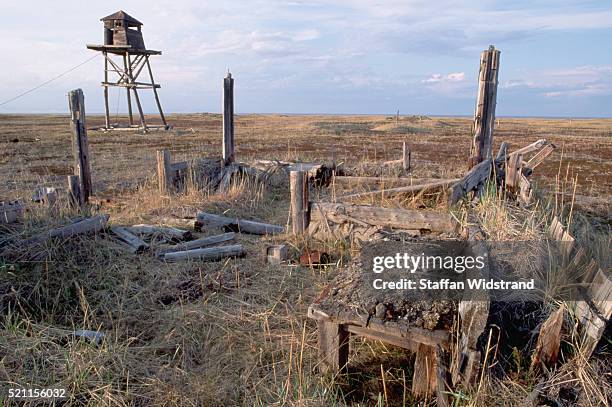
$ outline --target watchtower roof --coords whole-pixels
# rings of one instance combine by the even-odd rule
[[[135,25],[141,26],[144,24],[139,21],[122,10],[120,10],[116,12],[101,19],[100,21],[122,20],[127,22],[127,23]]]

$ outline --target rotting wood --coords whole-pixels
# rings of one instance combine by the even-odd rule
[[[317,321],[319,341],[319,368],[322,373],[330,373],[334,375],[345,372],[348,364],[349,344],[349,333],[344,329],[342,325],[326,321],[320,320]]]
[[[470,169],[466,175],[458,182],[453,186],[450,195],[449,204],[450,206],[454,205],[458,202],[468,193],[482,185],[489,177],[491,173],[491,169],[492,159],[486,159]]]
[[[522,165],[531,172],[538,166],[554,151],[556,147],[554,144],[551,143],[546,145],[539,151],[529,160]]]
[[[0,202],[0,224],[11,224],[23,219],[23,215],[25,207],[21,202],[17,200],[18,201],[4,202]]]
[[[88,139],[87,134],[85,106],[83,92],[80,88],[69,92],[68,98],[71,117],[72,146],[74,161],[74,174],[79,177],[80,185],[80,205],[87,203],[92,191],[91,173],[89,159]]]
[[[362,176],[339,176],[337,175],[332,178],[335,185],[348,185],[375,184],[390,186],[399,184],[402,185],[417,185],[440,181],[440,178],[424,178],[402,177],[384,177]]]
[[[127,230],[135,234],[145,235],[149,236],[153,235],[157,235],[169,238],[175,240],[187,240],[192,238],[192,234],[191,231],[176,228],[167,226],[156,226],[143,224],[140,224],[127,227]]]
[[[19,242],[19,245],[24,246],[41,243],[55,238],[62,239],[67,239],[77,235],[99,232],[105,227],[110,215],[104,214],[84,219],[68,225],[59,228],[55,228],[45,232],[36,235],[23,241]]]
[[[309,209],[309,200],[308,177],[306,172],[302,171],[290,171],[290,185],[291,207],[292,230],[294,235],[299,235],[305,232],[308,228],[310,216]]]
[[[69,203],[72,208],[76,208],[80,207],[81,197],[80,185],[79,181],[79,177],[75,175],[67,175],[67,183],[69,198]]]
[[[335,224],[339,225],[352,223],[363,228],[375,227],[373,229],[390,228],[401,230],[421,230],[434,233],[450,233],[454,231],[454,227],[451,216],[446,213],[420,211],[416,210],[385,208],[375,206],[317,202],[311,204],[311,226],[315,224],[330,227]],[[315,229],[309,227],[309,233],[317,233]]]
[[[280,264],[288,259],[288,252],[287,247],[285,244],[283,244],[270,246],[266,248],[266,259],[267,263],[272,264],[276,264],[276,265]]]
[[[328,186],[334,174],[337,169],[335,163],[310,163],[294,162],[274,160],[256,160],[256,162],[249,164],[254,168],[264,171],[266,173],[271,173],[279,169],[283,170],[288,174],[292,171],[303,171],[307,172],[313,187]]]
[[[167,262],[171,262],[192,260],[207,261],[213,261],[231,257],[238,257],[244,255],[244,249],[242,245],[238,244],[234,245],[204,248],[182,251],[164,253],[163,260]]]
[[[403,142],[402,147],[402,162],[403,170],[406,171],[410,171],[411,169],[411,152],[409,147],[408,147],[406,142]]]
[[[472,145],[470,157],[470,167],[474,167],[483,161],[492,158],[493,135],[495,120],[496,96],[498,83],[499,61],[500,51],[491,45],[488,50],[481,52],[479,79],[478,96],[474,118],[473,131],[474,135]]]
[[[435,347],[422,344],[419,344],[416,354],[413,371],[414,371],[412,383],[412,394],[418,398],[424,397],[434,393],[437,388],[437,366],[438,362]]]
[[[514,151],[509,154],[509,156],[521,154],[522,155],[528,154],[535,151],[539,150],[546,146],[549,142],[545,139],[540,139],[524,147]]]
[[[228,71],[226,76],[223,81],[223,160],[226,165],[233,163],[235,158],[234,153],[234,94],[233,90],[234,86],[234,80],[230,72]]]
[[[157,155],[157,171],[159,191],[161,195],[166,195],[171,192],[173,184],[170,153],[166,148],[162,150],[157,150],[156,157]]]
[[[557,311],[553,312],[545,322],[541,326],[535,350],[532,356],[531,369],[539,368],[541,364],[547,367],[549,367],[555,364],[558,358],[560,343],[560,337],[564,316],[564,306],[562,305]]]
[[[130,252],[136,254],[141,253],[149,249],[149,245],[137,236],[130,232],[127,228],[119,226],[111,227],[111,231],[124,243],[130,248]]]
[[[259,235],[283,233],[286,229],[281,226],[259,222],[223,216],[203,212],[197,213],[197,220],[203,225],[214,227],[224,227],[232,230],[236,232],[255,234]]]
[[[161,257],[167,253],[184,251],[189,250],[198,249],[226,242],[235,239],[235,232],[229,232],[223,234],[212,236],[202,238],[174,245],[166,245],[160,246],[157,250],[157,255]]]
[[[400,187],[363,192],[345,195],[337,198],[339,200],[346,200],[362,198],[370,196],[377,196],[383,198],[387,198],[401,194],[405,194],[410,193],[414,194],[428,190],[432,190],[440,188],[445,188],[458,182],[460,179],[443,179],[427,183]]]

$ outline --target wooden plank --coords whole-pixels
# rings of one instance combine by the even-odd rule
[[[201,248],[214,245],[232,240],[236,237],[234,232],[229,232],[223,234],[212,236],[202,238],[174,245],[165,245],[158,248],[157,253],[158,256],[162,256],[167,253],[183,251]]]
[[[542,325],[539,334],[535,350],[532,356],[531,369],[539,369],[542,365],[546,367],[551,367],[557,362],[560,346],[560,339],[561,329],[563,325],[564,313],[565,310],[563,304],[558,310],[552,313],[549,317]]]
[[[225,164],[231,164],[235,160],[234,151],[234,93],[233,95],[234,80],[230,72],[229,71],[223,81],[223,159]]]
[[[61,239],[67,239],[81,234],[94,233],[101,231],[106,225],[110,216],[105,214],[84,219],[68,225],[59,228],[55,228],[45,232],[36,235],[21,242],[20,245],[27,245],[45,242],[45,241],[56,238]]]
[[[447,213],[431,212],[405,209],[383,208],[374,206],[333,203],[313,202],[311,205],[311,221],[340,223],[354,222],[360,224],[381,227],[388,227],[396,229],[419,230],[424,230],[441,233],[449,233],[454,231],[454,227],[451,216]]]
[[[282,233],[286,230],[281,226],[235,218],[218,215],[203,212],[197,213],[197,219],[201,224],[216,227],[227,227],[233,229],[238,232],[241,232],[261,235]]]
[[[171,239],[178,240],[183,240],[190,239],[192,235],[191,231],[165,226],[157,226],[142,224],[137,224],[126,228],[132,233],[150,236],[153,235],[158,235],[167,237]]]
[[[470,169],[462,179],[455,184],[452,188],[449,201],[450,206],[454,205],[458,202],[468,193],[482,185],[489,177],[491,173],[492,159],[486,159]]]
[[[349,332],[372,340],[376,340],[416,352],[419,346],[419,342],[416,342],[408,338],[399,337],[391,334],[355,325],[345,325],[345,329]]]
[[[69,106],[71,115],[72,146],[74,161],[74,174],[79,177],[80,185],[80,205],[87,203],[92,191],[91,174],[89,159],[89,154],[84,97],[82,89],[77,89],[69,92]]]
[[[294,235],[299,235],[305,232],[308,228],[310,218],[309,205],[308,174],[303,171],[290,171],[290,184],[291,206],[292,229]]]
[[[349,346],[349,332],[344,329],[342,325],[331,322],[323,321],[317,321],[319,341],[319,368],[322,373],[330,373],[334,375],[345,372],[348,364]]]
[[[130,248],[130,253],[138,254],[143,252],[149,249],[149,245],[137,236],[131,233],[127,228],[119,226],[115,226],[110,229],[116,236]]]
[[[518,154],[524,155],[530,153],[534,151],[539,150],[548,144],[548,141],[545,139],[540,139],[522,148],[511,153],[510,152],[510,156],[515,155],[520,155]]]
[[[173,185],[170,152],[166,149],[162,150],[157,150],[156,154],[157,160],[157,167],[158,185],[160,194],[165,195],[171,192]]]
[[[435,347],[422,344],[420,344],[417,351],[414,366],[414,373],[412,383],[412,392],[414,396],[418,398],[425,397],[434,393],[437,388],[437,364],[439,363],[435,349]]]
[[[81,203],[81,195],[79,177],[75,175],[68,175],[67,178],[68,189],[69,199],[69,203],[72,208],[79,208]]]
[[[545,146],[528,161],[523,165],[531,171],[532,171],[544,161],[555,149],[555,145],[551,143]]]
[[[457,183],[460,179],[442,179],[430,183],[414,185],[371,191],[350,194],[338,197],[337,200],[348,200],[362,198],[372,196],[378,196],[383,198],[387,198],[401,194],[412,193],[416,193],[439,188],[444,188]]]
[[[238,257],[244,255],[244,249],[242,245],[238,244],[234,245],[204,248],[182,251],[164,253],[163,260],[167,262],[171,262],[192,260],[203,261],[215,261],[230,257]]]
[[[339,176],[337,175],[333,177],[333,182],[337,185],[350,185],[348,186],[367,184],[376,184],[388,186],[397,185],[417,185],[440,181],[440,178],[424,178],[402,177],[384,177],[362,176]]]
[[[522,154],[511,154],[508,161],[506,165],[505,174],[505,184],[507,188],[513,191],[518,189],[520,180],[522,163]]]
[[[403,142],[402,147],[402,162],[403,170],[406,171],[410,171],[411,169],[411,152],[409,147],[408,147],[406,142]]]

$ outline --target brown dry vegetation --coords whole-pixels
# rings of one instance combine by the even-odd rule
[[[294,253],[315,244],[329,252],[340,266],[355,249],[347,241],[315,242],[283,236],[262,238],[240,234],[238,241],[246,246],[247,257],[212,263],[166,264],[148,255],[128,255],[115,242],[101,236],[51,244],[47,261],[25,265],[0,262],[0,401],[7,387],[66,387],[69,405],[121,405],[146,406],[187,405],[416,405],[409,392],[414,356],[399,349],[356,338],[350,358],[351,374],[342,378],[320,377],[316,370],[316,325],[305,317],[308,306],[334,274],[336,265],[320,269],[265,264],[262,251],[271,241],[289,242]],[[169,147],[175,160],[220,154],[221,124],[220,115],[196,114],[168,117],[175,130],[144,135],[88,133],[95,195],[109,200],[94,210],[110,214],[112,224],[156,223],[181,226],[183,217],[193,217],[198,210],[224,212],[283,225],[287,224],[289,193],[286,179],[264,186],[243,179],[224,195],[192,190],[171,198],[158,196],[154,174],[156,149]],[[462,118],[403,117],[396,126],[395,119],[376,116],[248,116],[236,117],[237,159],[244,161],[259,158],[341,162],[364,174],[369,163],[399,158],[402,140],[411,146],[415,177],[455,177],[464,172],[470,143],[470,119]],[[556,212],[568,219],[574,176],[578,175],[574,228],[605,268],[610,241],[610,197],[612,190],[612,120],[524,119],[499,119],[495,142],[508,141],[512,150],[544,137],[560,147],[535,173],[542,188],[559,189]],[[0,116],[0,198],[28,200],[37,185],[64,187],[65,175],[72,173],[68,118],[60,116]],[[561,402],[575,398],[578,405],[604,405],[611,400],[609,349],[601,349],[589,364],[575,356],[574,338],[565,336],[568,363],[545,376],[544,393]],[[518,405],[542,379],[528,372],[528,358],[519,348],[503,373],[490,368],[475,389],[459,389],[451,398],[456,405]],[[493,238],[502,239],[528,233],[530,238],[543,231],[555,199],[531,211],[505,206],[492,196],[482,201],[475,213]],[[76,215],[66,208],[51,218],[46,209],[33,207],[22,230],[3,230],[4,240],[66,222]],[[73,329],[98,329],[107,335],[101,347],[64,338]],[[100,117],[90,117],[89,127],[101,124]],[[396,201],[383,204],[405,206],[408,202]]]

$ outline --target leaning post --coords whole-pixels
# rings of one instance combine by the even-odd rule
[[[74,159],[74,174],[79,177],[79,204],[87,203],[91,192],[91,175],[88,148],[88,141],[86,125],[86,117],[83,91],[80,89],[69,91],[69,106],[71,114],[72,147]]]
[[[223,159],[226,166],[234,162],[234,101],[233,94],[234,80],[230,72],[228,71],[227,75],[224,79],[223,84]]]
[[[484,160],[492,157],[493,136],[495,120],[496,98],[498,80],[499,62],[500,52],[492,44],[488,50],[483,51],[481,55],[480,64],[478,95],[474,118],[473,129],[474,134],[472,143],[469,163],[471,168],[478,164]]]
[[[298,235],[302,234],[307,230],[309,223],[309,202],[308,179],[308,173],[304,171],[290,171],[290,183],[291,205],[292,230],[294,235]]]

